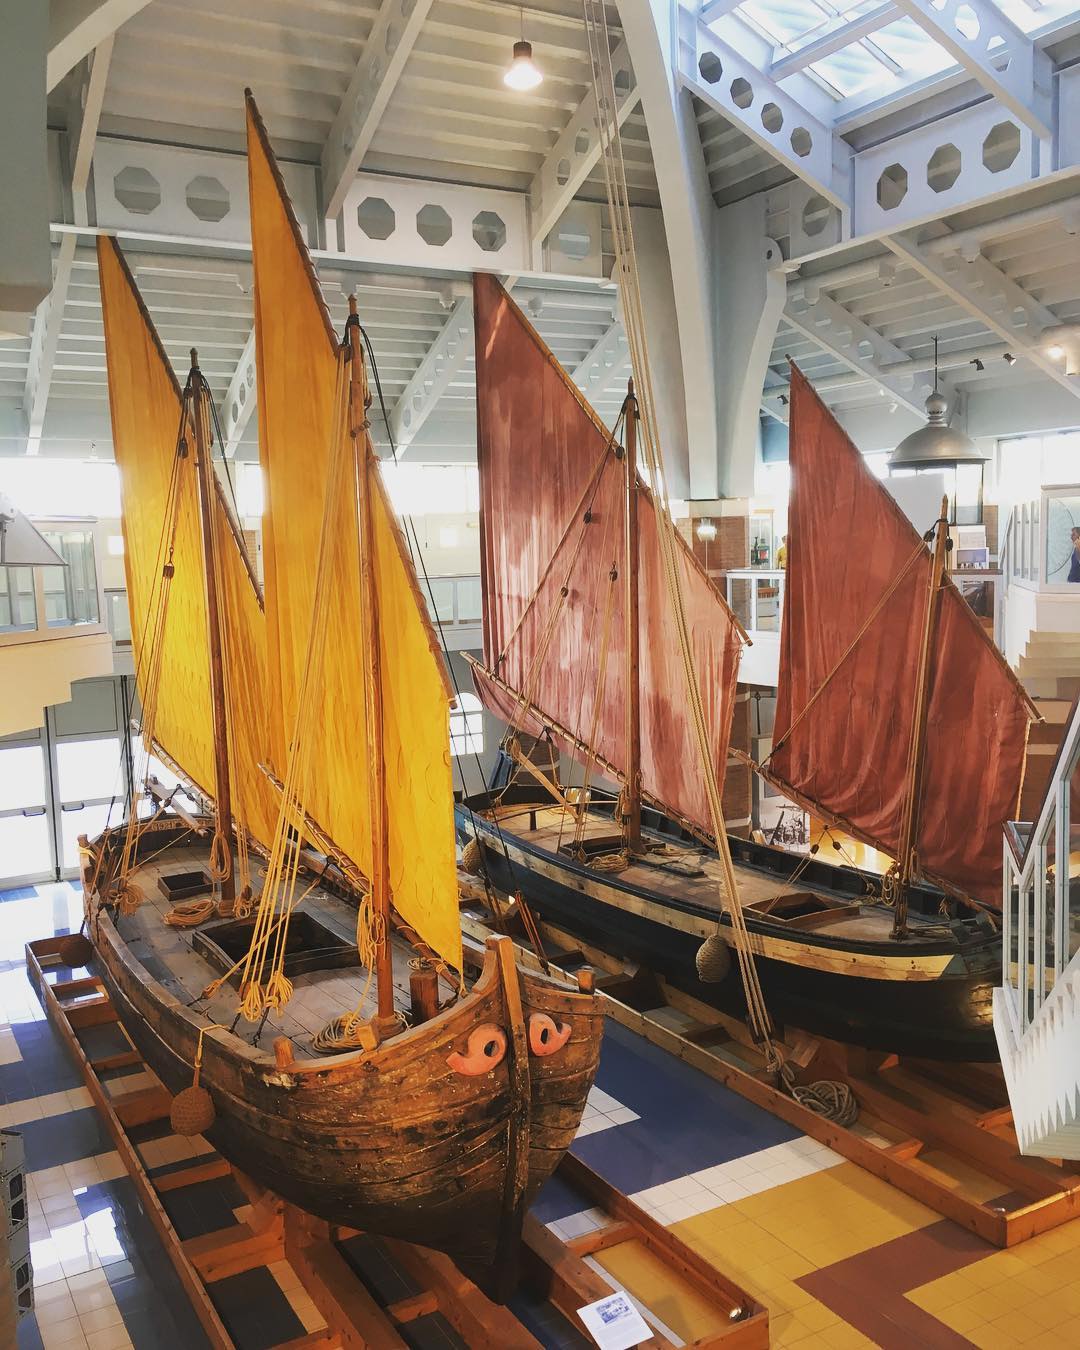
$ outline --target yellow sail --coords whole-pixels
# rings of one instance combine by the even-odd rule
[[[160,672],[154,706],[154,739],[194,783],[213,796],[216,790],[213,744],[204,563],[194,453],[176,456],[183,395],[115,240],[99,236],[98,257],[114,447],[121,478],[126,573],[136,669],[145,706],[149,635],[147,620],[164,561],[162,543],[166,520],[175,517],[172,551],[173,574],[155,667]],[[214,493],[214,525],[220,562],[224,646],[232,669],[241,676],[230,680],[230,768],[235,815],[264,843],[272,839],[277,807],[274,790],[257,765],[269,752],[269,719],[265,685],[266,653],[265,622],[258,592],[236,539],[233,522],[219,492]],[[175,493],[175,508],[170,512],[170,492]]]
[[[311,630],[317,563],[331,448],[341,433],[337,382],[348,373],[258,113],[248,98],[249,189],[254,267],[261,454],[267,481],[268,523],[263,527],[271,674],[287,730],[294,725]],[[374,489],[372,550],[380,614],[380,656],[390,884],[393,906],[418,935],[455,968],[461,969],[461,954],[448,723],[451,695],[419,590],[376,466],[364,475]],[[319,681],[306,695],[315,702],[310,780],[303,808],[366,875],[372,875],[373,840],[368,778],[365,654],[360,648],[362,602],[355,481],[335,506],[335,532],[331,541],[332,615],[325,650],[319,654]],[[283,736],[275,754],[281,772],[287,747]]]

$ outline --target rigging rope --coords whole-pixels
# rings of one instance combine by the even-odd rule
[[[642,439],[651,484],[658,496],[657,533],[672,616],[675,621],[689,707],[703,775],[713,835],[722,866],[723,882],[720,899],[731,925],[751,1031],[762,1046],[768,1067],[784,1083],[786,1065],[774,1037],[739,896],[723,815],[721,797],[695,665],[678,570],[677,545],[657,424],[639,275],[637,265],[611,55],[612,45],[604,0],[583,0],[599,135],[620,291],[623,299],[623,316],[633,370],[641,398]],[[722,914],[716,923],[719,936]]]

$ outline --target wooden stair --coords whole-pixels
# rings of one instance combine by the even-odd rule
[[[1039,813],[1056,756],[1064,734],[1073,701],[1080,692],[1080,632],[1064,632],[1032,630],[1018,664],[1018,675],[1035,702],[1044,721],[1033,725],[1030,732],[1025,777],[1019,812],[1019,820],[1033,821]]]

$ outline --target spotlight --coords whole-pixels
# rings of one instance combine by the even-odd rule
[[[789,402],[789,396],[786,394],[779,394],[779,401],[783,406],[787,406]]]
[[[1010,352],[1003,353],[1003,360],[1010,366],[1014,365],[1017,358]]]
[[[1065,354],[1064,348],[1059,344],[1052,344],[1047,348],[1046,353],[1049,358],[1053,360],[1061,360]]]
[[[982,372],[986,369],[983,360],[977,357],[971,360],[968,364],[972,364],[977,372]]]

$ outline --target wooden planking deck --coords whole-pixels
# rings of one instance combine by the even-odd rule
[[[160,890],[159,878],[205,868],[205,845],[197,843],[170,848],[152,861],[136,867],[135,878],[145,900],[133,914],[120,917],[117,925],[131,952],[170,993],[189,1006],[197,1003],[209,1023],[229,1026],[237,1014],[239,1000],[235,986],[227,983],[211,998],[201,999],[202,991],[224,972],[192,946],[193,929],[175,929],[164,922],[173,905]],[[271,1011],[264,1025],[252,1024],[248,1038],[253,1045],[268,1044],[279,1036],[289,1039],[303,1055],[310,1053],[312,1037],[332,1019],[360,1006],[366,1019],[376,1012],[376,991],[365,967],[349,967],[306,972],[293,978],[294,996],[284,1011]],[[322,888],[316,888],[303,900],[302,912],[309,913],[348,945],[355,943],[356,910],[346,902]],[[409,962],[414,952],[402,938],[393,941],[395,1007],[406,1016],[410,1011]],[[198,928],[210,928],[212,918]]]
[[[688,876],[650,862],[632,862],[617,876],[621,883],[691,902],[719,912],[723,885],[719,860],[699,847],[656,836],[645,835],[665,844],[667,858],[677,863],[699,867],[704,875]],[[559,806],[528,808],[506,806],[489,813],[512,827],[515,837],[552,852],[573,841],[574,827],[571,815]],[[849,904],[810,884],[769,876],[736,862],[734,868],[743,905],[751,907],[797,891],[813,894],[833,905]],[[814,931],[870,941],[884,940],[891,932],[894,917],[891,908],[866,903],[855,916],[847,914],[831,922],[821,921],[814,924]],[[584,839],[603,837],[612,833],[611,821],[592,814],[586,820]],[[925,922],[923,915],[912,914],[909,919],[914,928]]]

